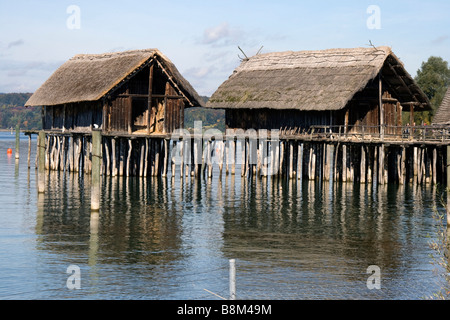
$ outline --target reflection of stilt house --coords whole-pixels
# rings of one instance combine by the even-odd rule
[[[293,132],[300,132],[314,125],[333,126],[345,126],[345,132],[359,132],[364,125],[366,132],[378,132],[381,126],[401,126],[402,110],[411,112],[427,110],[431,107],[428,99],[405,69],[403,65],[390,49],[386,47],[373,48],[337,49],[318,51],[285,52],[256,55],[244,61],[208,100],[207,107],[226,109],[226,124],[228,128],[283,129]],[[386,127],[387,131],[396,129]]]
[[[184,108],[194,106],[202,106],[202,100],[191,86],[182,76],[171,62],[162,53],[155,49],[149,49],[103,54],[85,54],[77,55],[62,65],[32,96],[25,105],[30,106],[43,106],[43,128],[47,131],[78,132],[90,132],[93,127],[98,126],[105,133],[130,134],[163,134],[170,133],[175,129],[183,127]]]
[[[450,87],[449,87],[444,97],[442,102],[435,115],[433,119],[433,124],[438,125],[450,125]]]

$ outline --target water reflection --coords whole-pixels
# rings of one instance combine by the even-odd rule
[[[37,197],[36,229],[38,250],[57,254],[60,263],[84,265],[90,278],[83,283],[89,290],[89,297],[174,298],[190,299],[205,298],[203,287],[226,296],[228,271],[227,259],[237,258],[240,297],[264,299],[343,298],[418,298],[424,296],[424,289],[433,291],[426,235],[434,231],[429,209],[436,205],[438,190],[434,187],[418,187],[411,185],[382,185],[306,181],[263,178],[259,179],[228,175],[206,179],[171,177],[165,178],[103,177],[101,209],[99,213],[90,213],[89,176],[49,172],[46,194]],[[383,291],[369,291],[365,286],[367,266],[376,264],[383,272]],[[416,287],[416,291],[411,289],[411,280]]]

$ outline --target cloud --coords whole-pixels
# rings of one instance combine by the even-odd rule
[[[205,29],[204,31],[202,40],[200,42],[204,44],[215,46],[225,46],[235,44],[239,41],[242,41],[245,37],[245,32],[237,28],[231,26],[226,22],[219,25]]]
[[[31,92],[35,90],[61,65],[62,61],[43,61],[35,60],[29,61],[6,59],[0,59],[0,70],[3,70],[0,74],[0,92],[25,92],[23,91]]]
[[[219,41],[228,37],[231,33],[230,27],[229,26],[227,22],[223,23],[218,26],[206,29],[204,33],[203,43],[207,44],[211,44]]]
[[[20,46],[24,44],[24,41],[21,39],[14,41],[8,43],[7,48],[9,49],[16,46]]]
[[[441,36],[432,40],[431,43],[433,45],[440,45],[444,43],[448,40],[450,39],[450,36],[448,35],[444,35],[442,36]]]

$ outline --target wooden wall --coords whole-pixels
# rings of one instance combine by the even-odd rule
[[[150,77],[150,65],[139,72],[119,89],[111,99],[105,103],[104,110],[106,121],[103,129],[107,132],[128,133],[138,132],[143,133],[147,133],[147,120],[149,123],[149,133],[169,133],[176,129],[183,127],[184,121],[184,110],[185,104],[183,99],[177,98],[177,92],[163,71],[155,64],[153,68],[152,76]],[[152,82],[151,91],[149,91],[150,78]],[[149,97],[151,97],[151,103],[149,107]]]
[[[299,131],[306,130],[313,125],[332,125],[332,113],[329,111],[310,111],[288,110],[260,109],[228,109],[225,111],[226,123],[226,127],[236,129],[236,128],[247,129],[267,129],[294,130]]]
[[[102,106],[100,102],[80,102],[54,106],[47,106],[43,107],[43,130],[62,131],[81,132],[79,133],[90,132],[95,123],[101,128],[103,122],[102,111]]]
[[[359,93],[350,101],[344,109],[336,111],[311,111],[289,110],[259,109],[226,109],[225,115],[227,128],[235,129],[239,128],[244,129],[274,129],[285,130],[300,133],[306,131],[312,126],[333,126],[333,131],[338,132],[341,125],[341,132],[357,133],[364,130],[364,133],[379,133],[380,118],[379,99],[374,88],[368,87]],[[400,103],[389,94],[389,92],[384,92],[382,101],[383,103],[383,124],[387,125],[385,132],[387,134],[399,134],[400,128],[390,128],[389,126],[401,126],[402,116],[402,108]]]

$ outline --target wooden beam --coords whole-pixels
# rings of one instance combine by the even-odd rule
[[[152,93],[153,79],[154,67],[154,63],[151,63],[149,69],[149,82],[147,100],[148,98],[147,113],[146,117],[147,127],[147,134],[150,134],[150,117],[152,109]]]
[[[384,139],[384,111],[382,97],[382,74],[380,70],[379,79],[379,85],[378,83],[379,91],[379,101],[380,119],[380,138],[383,139]]]
[[[184,97],[179,95],[161,94],[152,94],[152,97],[154,98],[158,98],[177,99],[185,99]],[[143,99],[147,99],[149,95],[147,94],[120,94],[116,97],[125,98],[132,97],[137,99],[141,98]]]
[[[405,82],[402,76],[399,75],[392,65],[388,62],[387,64],[389,68],[400,81],[402,85],[406,88],[409,94],[413,97],[416,102],[420,103],[420,102],[416,97],[411,91],[409,87]]]
[[[164,73],[165,73],[169,80],[178,91],[188,102],[191,106],[195,106],[194,105],[187,97],[178,86],[169,74],[158,60],[156,60],[156,61],[158,65]]]

